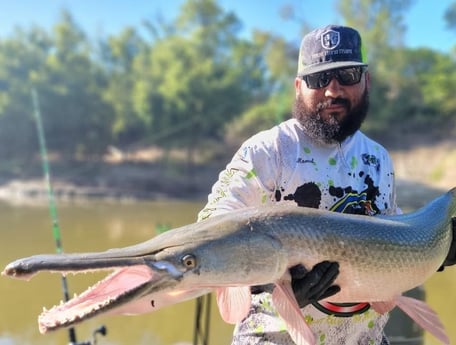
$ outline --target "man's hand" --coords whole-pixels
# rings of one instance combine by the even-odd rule
[[[456,218],[452,218],[452,231],[453,237],[452,235],[452,240],[448,254],[445,260],[442,265],[439,269],[438,272],[443,271],[446,266],[451,266],[456,264]]]
[[[309,271],[302,265],[297,265],[290,268],[289,271],[292,278],[292,288],[300,308],[324,298],[330,297],[340,291],[340,287],[333,284],[339,273],[339,264],[335,262],[324,261],[317,264]]]

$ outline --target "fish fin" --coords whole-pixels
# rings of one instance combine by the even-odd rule
[[[373,309],[378,313],[383,315],[384,314],[389,312],[394,309],[396,305],[396,301],[394,299],[393,301],[373,302],[371,304],[372,309]]]
[[[216,298],[220,313],[223,320],[228,323],[234,324],[244,319],[248,314],[250,309],[251,301],[251,295],[249,286],[245,286],[243,287],[236,287],[218,288],[216,291]]]
[[[288,332],[293,340],[297,345],[315,345],[315,336],[306,322],[299,307],[292,289],[290,281],[286,280],[282,280],[277,282],[272,294],[273,303],[280,316],[286,323]]]
[[[396,298],[396,305],[410,317],[420,326],[424,329],[428,331],[432,334],[444,344],[450,344],[450,342],[443,325],[435,311],[427,304],[420,300],[413,298],[405,296],[400,296]]]

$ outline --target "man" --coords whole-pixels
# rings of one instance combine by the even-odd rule
[[[332,25],[312,31],[303,38],[300,49],[297,76],[294,81],[296,97],[292,113],[294,117],[269,130],[258,133],[245,141],[214,185],[206,206],[199,214],[200,220],[238,208],[276,203],[288,203],[340,212],[368,215],[397,213],[394,172],[390,156],[382,146],[365,136],[359,129],[367,114],[370,79],[359,33],[352,28]],[[382,332],[389,316],[378,314],[365,303],[338,305],[317,302],[322,299],[338,292],[340,287],[332,285],[338,273],[338,263],[324,262],[312,267],[297,266],[290,269],[293,288],[305,319],[321,344],[388,344]],[[251,311],[246,319],[236,326],[232,344],[294,344],[271,303],[271,286],[252,287],[253,294]]]

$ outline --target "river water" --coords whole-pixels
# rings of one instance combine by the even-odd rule
[[[193,222],[199,209],[203,206],[203,202],[162,201],[158,202],[97,202],[82,203],[60,203],[58,208],[59,222],[65,252],[101,251],[110,248],[126,246],[147,240],[154,236],[158,229],[176,227]],[[0,277],[0,345],[54,345],[69,344],[68,332],[64,330],[44,335],[38,334],[37,317],[44,305],[48,308],[62,300],[61,279],[59,275],[41,273],[28,282]],[[191,344],[194,332],[195,301],[189,301],[144,315],[99,317],[75,327],[79,342],[90,339],[93,331],[102,325],[107,327],[107,336],[98,338],[98,344],[121,345],[175,345]],[[9,262],[18,258],[40,253],[55,253],[55,248],[48,208],[46,204],[33,206],[0,204],[0,270]],[[454,311],[456,307],[456,269],[450,268],[444,272],[436,274],[425,284],[428,303],[438,312],[450,335],[451,343],[456,343],[456,327],[454,327]],[[210,345],[229,344],[233,327],[222,322],[214,303],[211,303]],[[89,274],[85,275],[69,276],[67,280],[71,295],[82,291],[105,275]],[[426,344],[438,344],[437,340],[426,334]]]
[[[126,246],[147,240],[154,236],[159,228],[176,227],[193,222],[203,203],[166,201],[162,202],[118,203],[98,202],[59,205],[58,212],[63,244],[65,252],[100,251],[110,248]],[[63,298],[60,275],[41,273],[28,282],[0,277],[0,345],[13,345],[40,344],[53,345],[68,344],[68,332],[64,330],[44,335],[39,334],[37,326],[37,317],[44,305],[48,308],[57,303]],[[76,327],[76,334],[80,342],[91,338],[92,331],[105,324],[108,332],[106,337],[98,337],[98,344],[113,344],[164,345],[192,342],[195,310],[195,301],[189,301],[144,315],[99,317]],[[55,251],[49,212],[46,206],[24,206],[16,207],[0,203],[0,264],[1,270],[9,262],[18,258],[40,253],[51,253]],[[210,339],[212,344],[228,343],[232,330],[232,326],[225,324],[220,318],[213,302],[212,304],[210,330]],[[66,277],[71,295],[82,291],[107,274],[86,274]]]

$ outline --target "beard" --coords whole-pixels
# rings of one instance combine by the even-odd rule
[[[328,144],[340,143],[348,137],[352,135],[359,130],[367,115],[369,104],[369,95],[366,88],[358,103],[353,108],[350,101],[346,99],[338,98],[317,104],[316,109],[311,109],[305,103],[301,94],[296,98],[293,106],[292,113],[293,117],[297,119],[303,127],[307,135],[316,141]],[[342,119],[338,120],[334,114],[330,114],[328,119],[322,118],[320,111],[332,104],[339,104],[344,105],[347,110],[347,114]]]

